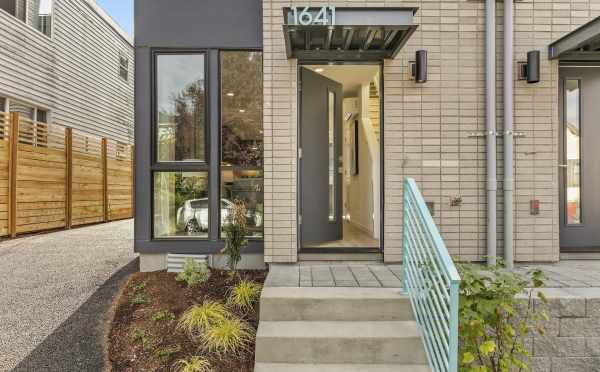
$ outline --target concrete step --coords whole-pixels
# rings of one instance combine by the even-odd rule
[[[278,363],[339,364],[426,364],[426,357],[418,328],[415,322],[409,321],[267,321],[261,320],[258,327],[256,343],[256,362]]]
[[[257,372],[430,372],[428,365],[410,365],[388,364],[309,364],[269,363],[256,363],[254,371]]]
[[[405,321],[414,320],[413,314],[409,298],[401,293],[401,289],[395,288],[345,288],[341,287],[323,288],[316,288],[306,287],[300,288],[278,287],[268,287],[263,289],[260,302],[260,321],[267,321]]]

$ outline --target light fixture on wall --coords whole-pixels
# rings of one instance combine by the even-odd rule
[[[417,50],[415,56],[415,61],[409,62],[411,70],[411,75],[415,80],[416,83],[423,83],[427,82],[427,71],[428,59],[426,50]]]
[[[234,97],[236,95],[232,92],[228,92],[226,95],[230,97]]]
[[[525,81],[530,84],[537,83],[540,81],[540,50],[535,50],[527,52],[527,62],[522,61],[518,62],[518,80]]]

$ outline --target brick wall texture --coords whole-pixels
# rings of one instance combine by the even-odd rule
[[[485,131],[485,4],[481,1],[454,0],[410,1],[395,0],[375,1],[286,1],[264,0],[264,125],[265,147],[265,261],[270,262],[295,262],[297,258],[296,202],[297,126],[297,60],[287,60],[282,28],[282,8],[291,5],[354,7],[376,6],[387,7],[419,7],[414,22],[420,26],[396,59],[384,61],[384,170],[385,176],[384,249],[386,262],[400,261],[402,257],[402,179],[408,176],[416,178],[426,200],[435,203],[436,213],[434,217],[452,255],[465,260],[481,260],[486,254],[486,199],[485,138],[469,138],[469,132]],[[515,3],[515,61],[526,61],[526,51],[536,49],[542,52],[541,83],[531,85],[515,80],[515,131],[524,133],[525,137],[515,139],[515,255],[518,261],[557,261],[559,257],[558,143],[559,139],[558,96],[558,62],[547,60],[547,47],[553,41],[579,26],[600,15],[600,0],[523,0]],[[497,2],[497,131],[502,132],[503,24],[503,2]],[[417,85],[411,80],[408,67],[417,49],[427,49],[429,56],[429,82]],[[503,252],[502,138],[498,138],[498,255]],[[531,199],[541,200],[540,214],[535,216],[528,214]],[[449,198],[456,195],[464,197],[461,207],[449,206]]]

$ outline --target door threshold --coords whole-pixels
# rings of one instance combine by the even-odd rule
[[[344,261],[353,262],[357,261],[378,262],[383,262],[383,255],[379,249],[375,248],[305,248],[300,251],[298,255],[299,261],[338,261],[336,262]]]
[[[381,252],[380,248],[358,247],[317,247],[313,248],[309,247],[305,247],[300,249],[299,253],[302,254],[306,253],[313,254],[334,254],[338,253],[343,254],[352,254],[356,253],[367,254],[380,254]]]

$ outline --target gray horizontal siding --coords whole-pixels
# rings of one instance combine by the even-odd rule
[[[84,131],[92,134],[126,142],[133,142],[133,112],[134,58],[132,45],[84,0],[55,0],[52,38],[47,37],[33,28],[0,10],[0,89],[0,95],[30,103],[50,110],[52,122]],[[119,77],[119,51],[129,56],[129,81],[125,82]]]

